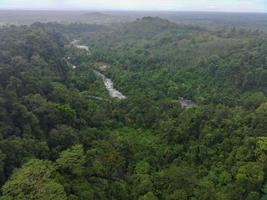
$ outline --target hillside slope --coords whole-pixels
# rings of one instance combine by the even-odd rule
[[[14,26],[0,28],[0,169],[1,199],[36,200],[52,199],[65,200],[184,200],[250,200],[267,199],[267,145],[266,50],[266,35],[259,32],[231,29],[215,32],[188,25],[178,25],[159,18],[145,17],[134,22],[106,27],[95,25],[75,24],[69,25],[37,23],[31,26]],[[109,96],[100,77],[96,76],[93,70],[100,70],[108,78],[114,80],[115,87],[128,97],[117,100]],[[74,38],[89,45],[90,53],[69,44]],[[182,107],[181,99],[195,101],[192,107]],[[69,64],[76,64],[75,69]]]

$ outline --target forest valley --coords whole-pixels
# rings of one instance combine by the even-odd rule
[[[29,26],[4,26],[0,28],[0,166],[1,200],[260,200],[267,200],[267,34],[261,31],[230,27],[220,30],[212,30],[194,25],[180,24],[156,17],[145,17],[132,22],[103,25],[75,23],[71,24],[49,23],[35,23]],[[95,71],[112,80],[115,88],[128,98],[112,98],[106,88],[101,77]],[[180,102],[181,97],[196,103],[191,107],[183,107]],[[88,50],[76,47],[70,42],[77,40],[78,44],[88,46]]]

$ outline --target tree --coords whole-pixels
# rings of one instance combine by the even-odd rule
[[[260,92],[252,92],[254,93],[250,92],[252,93],[246,93],[244,94],[242,99],[243,101],[244,106],[247,108],[251,109],[255,109],[259,106],[264,102],[266,101],[266,95],[265,97],[264,93]]]
[[[55,168],[52,163],[48,161],[44,161],[33,159],[28,162],[22,166],[22,168],[15,170],[11,177],[5,184],[2,189],[3,194],[11,197],[17,200],[66,200],[67,198],[63,186],[56,181],[55,176]]]
[[[94,146],[94,147],[87,152],[88,172],[89,175],[109,180],[115,180],[122,177],[123,168],[125,163],[123,158],[119,151],[115,148],[111,142],[107,141],[98,141]]]
[[[158,200],[158,199],[152,192],[148,192],[148,193],[137,199],[140,200]]]
[[[82,145],[75,145],[70,148],[60,153],[60,156],[56,161],[58,169],[61,173],[67,176],[72,175],[75,177],[83,175],[82,174],[84,169],[85,159],[84,151]]]
[[[249,191],[256,191],[261,190],[264,179],[264,175],[263,168],[261,163],[251,162],[243,164],[239,167],[238,172],[236,176],[236,182],[238,187],[242,188],[242,190],[245,194],[246,193]]]
[[[252,123],[255,133],[259,135],[260,136],[266,136],[267,120],[267,103],[265,102],[260,105],[255,112],[252,119],[253,120]]]
[[[72,128],[68,126],[64,125],[60,125],[53,129],[49,132],[49,133],[47,141],[48,141],[48,146],[57,152],[54,153],[58,154],[61,151],[68,148],[77,143],[78,143],[78,137],[75,130]]]

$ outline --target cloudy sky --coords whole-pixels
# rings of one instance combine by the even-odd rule
[[[69,10],[111,10],[167,10],[192,11],[212,11],[235,12],[267,12],[267,0],[0,0],[0,9],[38,9]]]

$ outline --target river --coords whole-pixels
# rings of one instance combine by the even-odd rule
[[[101,77],[105,86],[109,93],[110,97],[115,98],[122,99],[126,99],[126,96],[125,96],[120,92],[114,88],[112,80],[106,77],[103,74],[96,70],[94,70],[95,74]]]
[[[98,70],[93,70],[96,75],[100,77],[101,77],[105,86],[109,93],[110,97],[115,98],[122,99],[126,99],[127,97],[125,96],[120,92],[114,88],[112,80],[108,78]],[[198,106],[199,105],[195,102],[191,100],[184,99],[183,97],[180,97],[178,101],[184,109],[185,108],[190,108]],[[89,46],[79,44],[79,40],[73,40],[70,44],[79,49],[81,49],[87,51],[87,54],[90,55],[91,53]],[[77,66],[70,64],[74,70],[76,67]],[[93,97],[96,98],[100,99],[100,97]]]
[[[80,45],[79,42],[79,40],[74,40],[71,42],[71,46],[72,45],[77,48],[80,49],[85,50],[87,53],[88,54],[92,53],[90,51],[90,50],[89,46],[84,45]]]
[[[109,93],[110,97],[120,99],[126,99],[127,97],[125,96],[120,92],[114,88],[112,80],[108,78],[103,74],[99,71],[95,70],[93,70],[95,74],[99,76],[102,79],[105,86]],[[77,48],[85,50],[89,53],[90,53],[90,48],[87,46],[83,45],[79,45],[79,40],[73,40],[75,41],[71,42],[72,45]],[[72,68],[75,69],[76,69],[76,66],[71,64]]]
[[[192,100],[185,99],[182,97],[180,97],[178,101],[181,105],[182,107],[183,108],[187,108],[185,109],[196,107],[198,106],[198,104]]]

